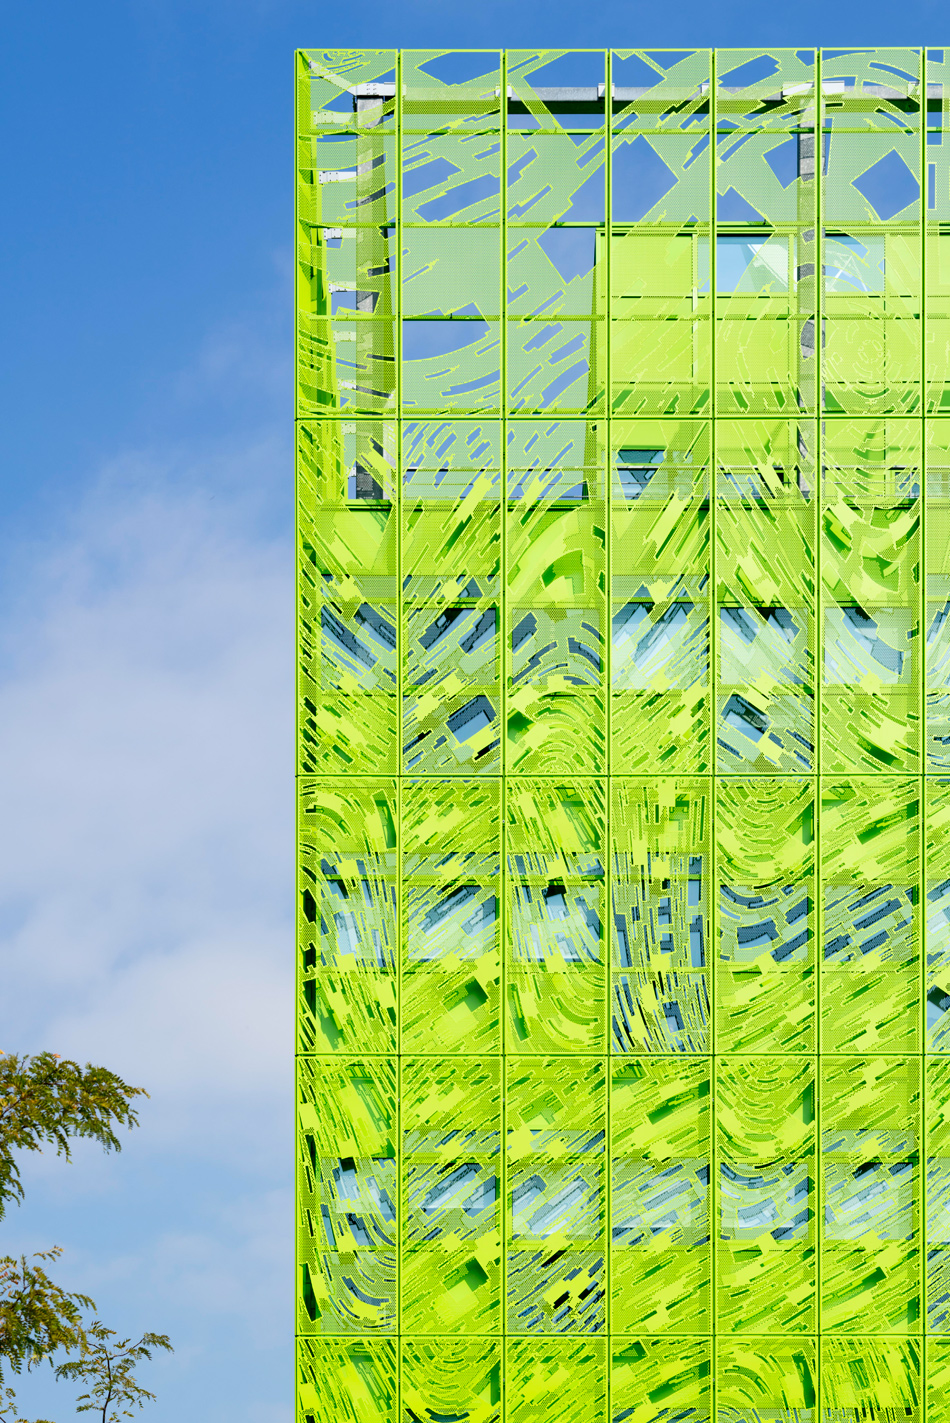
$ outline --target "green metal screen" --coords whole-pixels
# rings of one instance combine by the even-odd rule
[[[854,1423],[867,1419],[950,1420],[950,158],[950,50],[399,52],[301,50],[296,56],[299,831],[297,1317],[298,1423]]]

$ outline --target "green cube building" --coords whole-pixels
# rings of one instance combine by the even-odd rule
[[[950,1422],[950,54],[939,48],[753,51],[299,51],[296,57],[298,673],[298,1423],[859,1423],[872,1419]]]

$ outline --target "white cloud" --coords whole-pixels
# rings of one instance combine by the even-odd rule
[[[292,852],[291,623],[289,552],[283,540],[258,540],[239,520],[216,521],[214,504],[199,491],[146,492],[130,480],[127,493],[113,476],[82,507],[67,542],[39,552],[17,629],[6,629],[6,672],[0,684],[0,943],[8,992],[0,1021],[7,1050],[29,1045],[105,1061],[135,1080],[185,1091],[196,1072],[217,1090],[246,1091],[249,1079],[288,1049],[287,992],[292,963],[289,933]]]
[[[24,1162],[29,1204],[5,1220],[3,1249],[38,1249],[57,1239],[68,1248],[55,1277],[91,1293],[116,1327],[168,1329],[180,1351],[155,1376],[160,1398],[148,1414],[157,1423],[189,1415],[236,1423],[286,1423],[292,1406],[285,1376],[292,1333],[290,1312],[293,825],[291,545],[274,510],[274,482],[291,480],[285,448],[266,436],[241,450],[222,443],[126,455],[106,469],[96,487],[20,558],[0,629],[0,1011],[0,1047],[10,1051],[49,1049],[104,1064],[151,1092],[141,1127],[118,1159],[81,1147],[71,1167],[46,1154]],[[28,1391],[62,1412],[68,1397],[35,1379]]]

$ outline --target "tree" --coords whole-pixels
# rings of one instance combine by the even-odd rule
[[[17,1260],[13,1257],[0,1257],[0,1381],[4,1359],[17,1374],[25,1364],[28,1369],[41,1362],[60,1349],[72,1350],[80,1346],[82,1335],[81,1308],[94,1308],[94,1303],[87,1295],[67,1293],[51,1281],[42,1266],[31,1265],[24,1255]],[[44,1261],[55,1259],[62,1253],[59,1247],[32,1257]]]
[[[131,1087],[109,1070],[88,1064],[83,1068],[50,1052],[21,1056],[0,1054],[0,1219],[5,1214],[7,1204],[24,1196],[14,1150],[41,1150],[43,1144],[54,1145],[58,1154],[71,1157],[70,1137],[92,1137],[108,1151],[122,1149],[112,1124],[131,1128],[138,1124],[138,1116],[130,1104],[135,1097],[148,1095],[143,1088]]]
[[[82,1323],[82,1310],[96,1308],[90,1296],[65,1291],[50,1279],[43,1265],[61,1255],[59,1246],[31,1257],[0,1256],[0,1423],[27,1423],[17,1416],[15,1395],[4,1377],[4,1366],[16,1373],[30,1369],[59,1352],[78,1353],[79,1357],[56,1368],[57,1377],[95,1380],[92,1393],[83,1397],[97,1400],[101,1370],[115,1369],[117,1388],[106,1393],[102,1411],[116,1403],[138,1402],[154,1396],[138,1386],[130,1372],[134,1363],[151,1357],[150,1348],[172,1348],[165,1335],[146,1334],[136,1346],[125,1340],[111,1347],[107,1340],[114,1334],[97,1320],[87,1328]],[[16,1153],[21,1150],[39,1151],[50,1145],[69,1160],[73,1138],[92,1138],[108,1151],[122,1149],[115,1128],[137,1126],[138,1116],[132,1105],[135,1098],[148,1095],[143,1088],[131,1086],[109,1070],[88,1064],[83,1068],[48,1051],[33,1055],[0,1055],[0,1220],[11,1202],[22,1200],[23,1190]],[[90,1401],[78,1411],[99,1408],[98,1401]]]
[[[120,1423],[121,1418],[134,1416],[129,1404],[142,1408],[146,1400],[154,1399],[154,1395],[139,1385],[132,1374],[132,1368],[143,1359],[150,1360],[155,1347],[173,1351],[168,1336],[146,1332],[136,1345],[129,1339],[110,1341],[116,1338],[116,1332],[95,1321],[86,1329],[79,1358],[59,1365],[55,1370],[57,1378],[79,1380],[92,1383],[91,1391],[80,1396],[77,1402],[77,1412],[101,1410],[101,1423]]]

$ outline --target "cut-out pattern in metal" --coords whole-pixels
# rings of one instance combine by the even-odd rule
[[[297,1423],[748,1423],[950,1419],[950,142],[950,50],[884,48],[753,50],[298,51],[296,87],[298,700],[297,1083]]]

